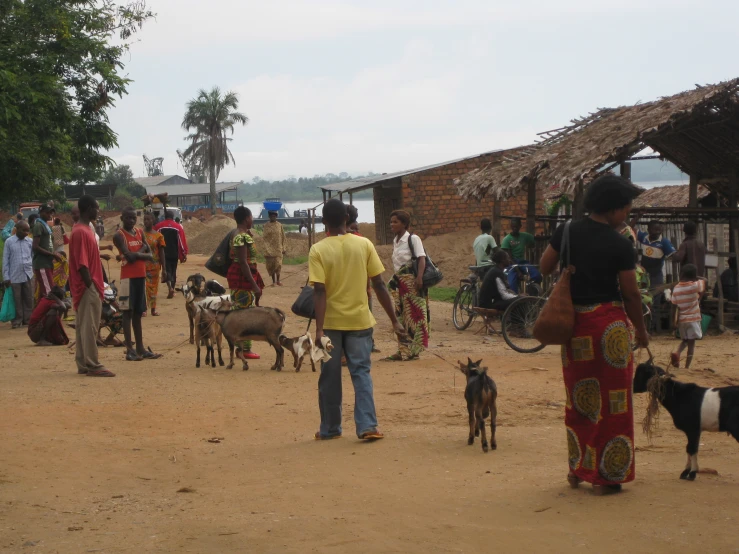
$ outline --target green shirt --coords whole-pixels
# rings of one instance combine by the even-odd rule
[[[503,239],[501,248],[510,252],[514,262],[518,262],[526,259],[526,246],[535,246],[535,239],[533,235],[525,232],[519,232],[519,236],[515,237],[511,234],[508,235]]]
[[[483,233],[477,237],[473,243],[473,249],[475,254],[477,267],[492,264],[491,256],[493,251],[497,246],[495,239],[487,233]],[[487,252],[488,248],[490,249],[490,253]]]
[[[49,252],[53,252],[54,248],[53,249],[52,235],[49,231],[47,226],[41,221],[36,221],[33,228],[33,237],[40,237],[39,246],[43,249]],[[54,260],[54,256],[44,254],[34,251],[32,257],[32,266],[34,270],[45,269],[53,269]]]

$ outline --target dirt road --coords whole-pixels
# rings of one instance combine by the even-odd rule
[[[403,364],[374,363],[373,372],[379,421],[387,439],[369,445],[356,441],[352,417],[353,397],[348,377],[344,380],[345,404],[344,438],[335,441],[313,442],[319,419],[316,403],[317,373],[270,372],[273,356],[264,342],[255,345],[262,358],[245,371],[194,367],[195,348],[187,343],[188,326],[182,298],[160,301],[161,317],[144,319],[144,340],[165,357],[153,362],[126,363],[121,349],[103,349],[101,359],[119,375],[111,380],[77,376],[72,355],[64,348],[32,348],[24,333],[0,324],[0,552],[199,552],[600,552],[737,551],[739,541],[733,531],[739,517],[739,444],[723,434],[704,434],[700,454],[701,466],[718,469],[718,476],[700,474],[694,483],[677,480],[685,462],[684,441],[664,413],[652,445],[637,431],[637,479],[618,496],[594,497],[588,487],[568,489],[559,349],[550,348],[533,355],[514,354],[500,339],[477,336],[478,323],[462,334],[450,327],[450,304],[432,304],[432,347],[419,361]],[[462,376],[434,353],[451,362],[468,357],[484,359],[499,387],[498,450],[484,455],[479,444],[466,446],[467,426]],[[710,386],[739,382],[735,339],[711,338],[698,344],[695,370],[684,377]],[[305,277],[305,268],[286,267],[286,287],[266,289],[262,304],[288,309]],[[393,346],[386,318],[378,314],[377,344],[386,356]],[[204,257],[192,257],[179,273],[181,279],[203,268]],[[656,342],[654,352],[663,361],[674,343],[666,338]],[[287,334],[299,334],[306,322],[289,316]],[[644,414],[645,398],[636,397],[637,421]]]

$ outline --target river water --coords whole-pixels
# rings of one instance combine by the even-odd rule
[[[374,204],[373,200],[356,200],[352,203],[358,209],[358,221],[361,223],[374,223]],[[291,202],[287,201],[282,204],[291,215],[294,210],[304,210],[315,207],[320,204],[320,201],[303,201]],[[262,203],[245,203],[245,206],[251,210],[256,218],[262,210]],[[317,231],[323,231],[322,225],[317,225]],[[317,215],[321,216],[321,208],[320,205],[317,211]]]

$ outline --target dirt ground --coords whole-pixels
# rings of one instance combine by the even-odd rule
[[[23,331],[11,331],[9,324],[0,324],[0,552],[78,553],[83,552],[488,552],[607,552],[738,551],[739,541],[731,530],[739,519],[739,445],[723,434],[703,434],[700,465],[718,470],[718,475],[700,474],[694,483],[677,479],[685,463],[685,440],[665,415],[650,446],[639,429],[646,398],[635,397],[637,429],[636,480],[615,496],[595,497],[587,485],[573,491],[568,485],[559,349],[551,348],[532,355],[515,354],[498,337],[483,338],[476,323],[464,333],[452,329],[451,305],[432,303],[432,345],[419,361],[398,365],[377,361],[394,350],[387,319],[378,313],[377,343],[383,354],[372,356],[377,414],[386,440],[364,445],[354,437],[351,384],[345,373],[344,438],[318,443],[311,438],[319,423],[316,396],[318,373],[269,370],[273,355],[264,342],[255,345],[262,358],[247,371],[194,366],[195,350],[187,341],[188,325],[182,297],[160,301],[161,317],[144,319],[145,343],[166,355],[158,361],[126,363],[121,349],[102,349],[101,360],[119,375],[111,380],[77,376],[72,353],[65,347],[33,348]],[[498,450],[483,455],[479,442],[469,447],[462,377],[450,364],[467,357],[484,359],[499,387]],[[708,338],[699,344],[694,371],[681,373],[684,379],[714,386],[737,383],[736,338]],[[305,267],[286,267],[284,288],[267,288],[262,303],[287,310],[305,279]],[[203,269],[204,256],[192,256],[179,272],[180,279]],[[654,352],[663,361],[674,343],[667,338],[655,341]],[[289,315],[287,334],[299,335],[306,322]]]

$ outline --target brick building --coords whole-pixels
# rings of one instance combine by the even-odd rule
[[[351,203],[353,194],[368,189],[373,189],[377,244],[391,244],[392,236],[389,225],[390,213],[396,209],[404,209],[411,213],[413,231],[423,238],[449,233],[463,229],[478,228],[480,219],[487,217],[494,221],[495,231],[504,231],[509,227],[505,218],[515,216],[526,218],[529,197],[525,193],[497,202],[490,197],[481,201],[464,199],[459,196],[454,180],[473,170],[500,163],[509,150],[498,150],[447,162],[404,171],[357,179],[323,186],[324,200],[337,196],[342,198],[346,195]],[[536,206],[536,215],[545,213],[541,199]],[[530,230],[534,222],[524,222]]]

